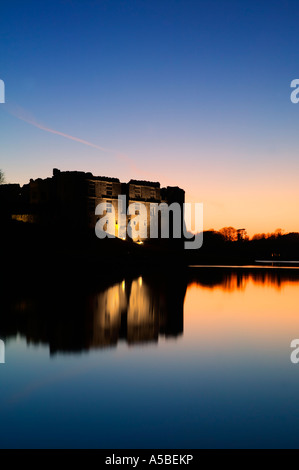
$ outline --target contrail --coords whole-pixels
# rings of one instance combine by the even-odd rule
[[[90,142],[68,134],[47,127],[37,122],[33,117],[29,115],[29,113],[22,108],[18,107],[7,106],[7,109],[10,114],[25,122],[34,126],[40,129],[63,137],[83,144],[91,147],[95,148],[104,152],[113,152],[113,150],[104,148]]]
[[[53,129],[49,128],[46,127],[40,124],[30,121],[26,121],[26,122],[35,126],[38,128],[43,130],[66,138],[86,145],[100,150],[106,152],[111,152],[111,150],[107,149],[82,139],[69,135]]]
[[[36,121],[36,120],[28,111],[23,108],[19,106],[9,104],[5,104],[5,108],[8,112],[10,114],[19,119],[44,131],[49,132],[53,134],[61,136],[68,139],[99,150],[103,152],[110,153],[120,160],[124,162],[137,174],[144,174],[144,170],[137,167],[135,161],[131,158],[124,154],[114,150],[105,148],[88,141],[79,138],[48,127]],[[147,174],[152,174],[151,172],[147,172]]]

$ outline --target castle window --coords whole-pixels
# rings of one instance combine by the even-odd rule
[[[112,213],[112,205],[111,201],[107,201],[106,206],[106,212],[108,213]]]
[[[108,196],[112,196],[112,183],[107,183],[106,186],[106,193]]]
[[[95,183],[93,182],[89,182],[89,195],[94,197],[95,195]]]

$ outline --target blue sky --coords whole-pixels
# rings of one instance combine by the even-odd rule
[[[53,168],[90,171],[98,175],[116,176],[125,181],[134,178],[158,180],[164,185],[179,185],[185,189],[187,201],[204,202],[204,223],[206,229],[229,225],[246,227],[250,233],[272,231],[279,227],[288,231],[299,230],[297,211],[299,191],[297,183],[299,165],[298,150],[299,106],[290,102],[290,82],[298,76],[299,9],[296,1],[267,1],[120,0],[61,0],[27,1],[3,0],[0,7],[0,77],[6,84],[6,103],[0,105],[0,167],[4,170],[8,181],[24,183],[33,178],[50,176]],[[46,130],[44,128],[92,143],[94,147]]]

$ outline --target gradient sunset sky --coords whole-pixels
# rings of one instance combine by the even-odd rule
[[[274,231],[277,227],[287,231],[299,231],[298,205],[299,201],[299,104],[293,104],[290,99],[292,79],[299,78],[299,1],[127,0],[3,0],[0,4],[0,77],[6,84],[6,104],[0,104],[0,165],[10,183],[26,183],[32,178],[52,176],[52,169],[90,171],[96,175],[114,176],[125,182],[132,178],[159,181],[163,185],[177,185],[186,190],[186,202],[204,202],[204,229],[217,229],[230,225],[236,228],[246,228],[249,234]]]

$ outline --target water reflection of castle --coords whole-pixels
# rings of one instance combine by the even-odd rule
[[[162,282],[147,280],[140,277],[135,279],[126,279],[105,289],[95,293],[82,293],[71,296],[67,292],[64,297],[53,295],[45,301],[45,297],[26,299],[21,299],[7,309],[7,314],[3,319],[0,326],[0,337],[13,337],[19,334],[32,344],[44,343],[49,345],[51,354],[63,352],[77,352],[97,348],[116,345],[120,339],[131,345],[158,341],[159,336],[176,337],[183,333],[183,305],[186,288],[185,282],[168,281]]]
[[[175,336],[183,332],[183,325],[180,318],[175,328],[169,330],[168,326],[167,303],[165,297],[159,293],[148,284],[144,283],[142,277],[140,277],[130,282],[124,281],[109,288],[104,292],[97,295],[93,298],[94,324],[94,335],[93,339],[94,345],[100,345],[117,341],[118,337],[125,338],[130,343],[158,340],[159,333],[167,333]]]

